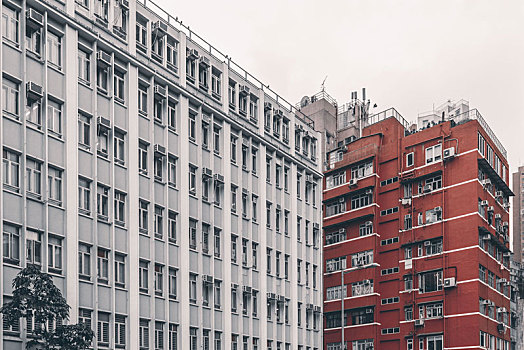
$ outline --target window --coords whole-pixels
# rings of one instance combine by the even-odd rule
[[[48,100],[47,113],[47,123],[48,131],[57,135],[61,137],[62,131],[62,104],[52,100]]]
[[[178,326],[170,323],[169,326],[169,350],[174,350],[178,349]]]
[[[441,317],[443,316],[443,306],[442,302],[438,302],[436,303],[431,303],[423,304],[419,305],[419,318],[424,319],[429,319]]]
[[[196,113],[191,110],[189,112],[189,120],[188,135],[190,140],[192,141],[196,141]]]
[[[155,238],[162,239],[163,239],[163,217],[164,219],[163,214],[164,209],[162,207],[156,206],[155,205],[154,220],[154,226]]]
[[[209,86],[209,69],[208,65],[203,62],[202,61],[199,65],[199,87],[205,91],[207,91]]]
[[[219,281],[215,280],[213,286],[214,284],[214,306],[216,309],[220,309],[221,307],[221,281]]]
[[[214,67],[213,66],[212,71],[211,83],[212,95],[216,98],[220,98],[221,94],[221,72],[219,71]]]
[[[113,82],[114,82],[113,86],[114,90],[114,96],[116,100],[122,103],[126,102],[125,101],[125,72],[115,69]]]
[[[208,122],[204,122],[203,120],[202,125],[202,131],[201,140],[202,146],[204,149],[208,149],[209,141],[209,126]]]
[[[39,29],[31,28],[26,25],[25,34],[25,42],[27,51],[35,55],[40,59],[41,55],[42,45],[42,28],[37,28]]]
[[[326,204],[325,209],[326,213],[326,217],[332,216],[335,215],[340,214],[346,211],[346,203],[344,198],[340,198],[339,201],[332,203]]]
[[[115,346],[118,348],[125,348],[126,342],[126,316],[116,314],[115,317]]]
[[[99,346],[108,346],[109,344],[109,314],[100,312],[98,313],[97,328],[97,339]]]
[[[196,74],[196,67],[197,65],[196,60],[194,56],[190,56],[188,55],[186,59],[186,78],[190,83],[195,84]]]
[[[195,166],[191,165],[189,167],[189,194],[195,196],[196,194],[196,173],[197,169]]]
[[[107,284],[108,280],[109,268],[109,251],[106,250],[101,248],[98,248],[97,255],[97,273],[98,281]]]
[[[41,163],[33,159],[27,158],[26,161],[26,191],[31,194],[39,196],[41,195]]]
[[[413,152],[406,154],[406,167],[410,167],[414,165],[414,152]]]
[[[165,323],[156,321],[155,324],[155,350],[165,349],[164,348],[164,324]]]
[[[138,90],[138,105],[139,113],[146,115],[147,115],[148,111],[148,86],[142,83],[139,83]]]
[[[252,218],[253,222],[257,222],[258,212],[257,206],[258,198],[256,195],[253,195],[252,198]]]
[[[139,173],[146,175],[147,175],[148,171],[148,145],[143,142],[139,141],[139,148],[138,152],[139,160]]]
[[[177,158],[173,156],[168,156],[168,165],[167,171],[168,179],[168,184],[174,187],[176,187],[177,169]]]
[[[12,43],[18,46],[19,42],[19,12],[14,10],[6,6],[2,6],[2,26],[3,38]]]
[[[124,225],[125,223],[125,206],[126,196],[125,194],[121,192],[115,191],[114,206],[115,223],[120,225]]]
[[[14,82],[6,77],[3,77],[3,82],[2,91],[3,95],[2,99],[3,105],[2,107],[4,112],[5,113],[9,114],[18,119],[19,117],[19,84]]]
[[[397,213],[399,209],[397,208],[399,207],[392,207],[394,208],[389,208],[381,211],[380,214],[382,216],[391,215],[389,214]]]
[[[442,289],[442,270],[437,271],[432,271],[419,274],[419,289],[421,293],[425,293],[437,291]]]
[[[252,173],[256,175],[257,173],[257,165],[258,167],[257,154],[258,150],[256,148],[252,147],[251,151],[252,155]],[[246,166],[247,168],[247,164],[246,162]],[[246,161],[247,163],[247,160]]]
[[[62,63],[62,38],[54,33],[49,31],[47,33],[47,59],[50,64],[56,67],[60,68]]]
[[[442,243],[443,245],[442,239],[435,239],[433,240],[424,242],[425,254],[427,256],[434,255],[442,253],[443,247]]]
[[[266,157],[266,182],[271,183],[271,164],[272,160],[271,157]]]
[[[289,262],[290,256],[287,254],[285,254],[284,261],[284,277],[287,281],[289,278]]]
[[[91,119],[90,117],[83,114],[79,113],[78,118],[78,133],[79,145],[88,150],[90,149],[90,137]]]
[[[191,303],[196,303],[197,297],[197,275],[195,274],[190,273],[189,278],[189,298]]]
[[[172,211],[168,211],[168,240],[173,243],[177,243],[177,213],[176,213]]]
[[[3,232],[3,254],[4,262],[7,262],[18,265],[20,261],[20,228],[4,223]]]
[[[219,229],[215,227],[214,232],[215,250],[215,255],[218,259],[220,257],[221,247],[222,246],[220,242],[220,229]]]
[[[192,249],[196,249],[196,245],[197,229],[197,221],[192,219],[190,219],[189,222],[189,247]]]
[[[91,182],[88,180],[81,178],[79,178],[78,183],[78,206],[80,211],[86,213],[90,213],[91,206],[90,205]]]
[[[326,189],[328,189],[342,185],[346,183],[346,172],[344,171],[340,171],[342,172],[335,173],[326,177]]]
[[[209,252],[209,240],[210,226],[206,224],[202,224],[202,251],[204,254],[208,254]]]
[[[52,236],[48,236],[48,268],[56,272],[60,272],[62,268],[62,239]]]
[[[254,242],[252,242],[252,268],[256,270],[258,266],[258,244]]]
[[[343,287],[339,285],[338,286],[328,287],[326,289],[326,300],[328,301],[341,299],[343,295],[343,297],[347,297],[347,288],[345,285],[343,289]]]
[[[113,148],[114,156],[114,162],[123,165],[125,164],[125,134],[122,132],[115,130],[114,133],[114,150]]]
[[[271,204],[270,202],[266,202],[266,226],[267,228],[271,228]]]
[[[352,267],[358,267],[368,265],[373,263],[373,250],[368,250],[368,251],[356,253],[351,256],[352,263]]]
[[[399,267],[392,267],[394,268],[389,268],[381,270],[381,275],[384,276],[397,273],[399,272]]]
[[[351,199],[351,209],[357,209],[371,204],[373,200],[372,197],[372,191],[368,192],[352,196]],[[398,208],[397,206],[397,210],[398,212]]]
[[[163,266],[159,264],[155,264],[154,279],[154,286],[155,294],[159,296],[163,296],[163,282],[164,270]]]
[[[48,193],[49,199],[56,203],[61,204],[62,198],[62,171],[52,167],[48,167]]]
[[[148,291],[149,280],[148,279],[148,262],[144,261],[140,261],[139,264],[139,287],[141,292],[143,292],[147,293]]]
[[[346,269],[346,256],[341,256],[343,257],[339,257],[326,260],[326,272],[332,272],[341,270]]]
[[[79,48],[78,51],[78,74],[79,80],[89,85],[90,81],[90,54],[87,52]]]
[[[32,230],[26,230],[26,263],[28,264],[41,265],[42,259],[42,253],[41,249],[42,239],[40,233]],[[4,230],[5,232],[5,225]]]
[[[139,343],[140,349],[149,349],[149,321],[144,319],[140,319],[139,324]]]
[[[153,103],[154,121],[159,124],[163,126],[163,120],[164,102],[163,98],[159,98],[156,94]],[[161,87],[157,85],[157,87],[159,87],[160,88]]]
[[[373,293],[374,289],[373,280],[364,280],[356,282],[355,282],[351,284],[352,292],[352,296],[358,296],[365,295]],[[344,293],[346,292],[344,289]]]
[[[97,214],[100,218],[105,219],[107,220],[108,216],[108,208],[109,190],[108,188],[104,186],[98,185],[97,188]]]
[[[433,163],[431,162],[436,162],[442,159],[442,144],[438,144],[433,146],[425,148],[426,162],[426,164]]]
[[[221,207],[222,199],[222,190],[221,192],[222,187],[222,183],[221,183],[215,179],[214,183],[213,181],[214,197],[214,202],[215,206],[220,207]]]
[[[220,129],[221,128],[215,125],[213,128],[213,145],[214,149],[213,149],[215,154],[220,154]]]
[[[252,95],[251,94],[249,105],[249,116],[252,121],[257,121],[258,119],[258,100]]]
[[[78,321],[79,324],[84,324],[91,328],[92,318],[91,313],[93,313],[89,310],[80,308],[79,310]]]
[[[248,240],[246,239],[242,239],[242,264],[243,266],[247,266],[248,262]]]
[[[365,177],[371,175],[373,172],[373,163],[374,162],[370,161],[369,162],[363,163],[353,167],[351,170],[351,178],[353,179],[357,179]]]
[[[125,285],[125,277],[126,273],[125,264],[125,256],[121,254],[116,253],[115,256],[115,268],[114,272],[115,278],[115,285],[119,287],[124,287]]]
[[[267,256],[266,269],[266,273],[270,275],[271,273],[271,258],[272,250],[271,248],[267,248],[266,254]]]
[[[41,103],[40,99],[35,100],[27,98],[26,106],[25,111],[25,117],[27,122],[31,125],[39,129],[40,130],[42,125],[41,110]]]

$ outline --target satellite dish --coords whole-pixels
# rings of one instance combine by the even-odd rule
[[[305,107],[306,106],[310,103],[310,99],[309,96],[305,96],[301,99],[300,103],[301,107]]]

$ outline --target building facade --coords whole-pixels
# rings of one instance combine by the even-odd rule
[[[513,250],[514,254],[513,259],[518,262],[522,263],[524,259],[523,251],[524,241],[524,170],[524,166],[520,166],[512,175],[513,192],[516,194],[513,200],[513,208],[512,212],[513,218]]]
[[[510,340],[509,199],[511,195],[506,152],[480,114],[475,109],[428,127],[413,131],[397,111],[390,109],[368,118],[360,137],[330,152],[324,179],[324,344],[325,349],[340,350],[343,341],[349,349],[509,349]]]
[[[2,7],[2,120],[0,138],[3,154],[1,227],[3,234],[0,303],[10,299],[12,278],[24,267],[34,263],[50,274],[71,307],[70,322],[88,322],[95,331],[94,349],[273,349],[320,349],[322,332],[321,165],[317,153],[318,133],[314,131],[312,121],[194,33],[153,4],[122,0],[5,0]],[[32,329],[30,321],[1,329],[2,349],[23,349]]]

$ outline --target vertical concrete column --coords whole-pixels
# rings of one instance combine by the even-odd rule
[[[266,166],[266,160],[267,150],[266,146],[260,143],[258,163],[260,191],[258,200],[259,220],[260,227],[259,236],[259,254],[260,276],[259,304],[260,318],[260,340],[259,348],[265,349],[267,345],[267,308],[266,299],[269,286],[267,284],[268,279],[267,274],[267,251],[266,202],[266,175],[267,171]]]
[[[66,25],[65,30],[65,42],[63,56],[64,69],[66,80],[65,84],[66,96],[64,112],[62,122],[65,123],[64,128],[65,133],[64,137],[66,144],[65,150],[66,160],[64,197],[64,206],[66,209],[66,237],[64,250],[65,254],[66,287],[65,291],[67,302],[71,306],[70,315],[70,321],[75,324],[78,316],[78,199],[78,126],[77,122],[78,106],[78,82],[77,59],[78,43],[77,32],[71,27]]]
[[[137,93],[138,89],[138,69],[129,63],[128,69],[129,129],[127,137],[128,150],[126,150],[128,155],[128,167],[129,184],[127,198],[128,235],[129,253],[128,257],[129,275],[129,323],[129,349],[139,349],[139,335],[137,331],[139,323],[139,309],[138,304],[140,299],[139,292],[139,233],[138,229],[139,225],[138,218],[139,178],[139,171],[137,151],[139,146],[139,128],[138,105]]]

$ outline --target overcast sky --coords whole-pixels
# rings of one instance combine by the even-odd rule
[[[178,16],[186,25],[289,101],[298,102],[302,96],[317,93],[326,75],[326,90],[341,104],[349,100],[351,91],[366,87],[368,96],[378,105],[377,111],[394,107],[409,121],[415,121],[418,113],[428,111],[449,99],[456,100],[463,98],[469,101],[471,109],[477,107],[508,151],[511,171],[524,161],[524,0],[417,1],[391,0],[311,1],[266,0],[262,1],[216,0],[181,1],[156,0],[157,4],[174,16]]]

